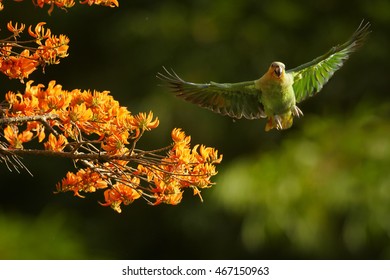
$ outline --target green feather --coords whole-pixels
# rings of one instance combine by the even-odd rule
[[[182,79],[172,70],[172,73],[165,68],[164,69],[166,74],[158,73],[157,77],[167,83],[173,92],[179,97],[185,100],[223,115],[227,115],[233,118],[239,119],[243,117],[249,119],[258,119],[265,116],[263,110],[262,104],[260,102],[260,90],[256,89],[255,85],[255,81],[242,82],[238,83],[218,83],[212,82],[201,84],[187,82]]]
[[[294,78],[293,88],[296,96],[297,104],[305,99],[314,95],[319,92],[337,70],[341,68],[343,64],[349,57],[349,55],[361,46],[367,36],[370,32],[369,28],[370,24],[362,21],[358,28],[347,42],[332,48],[325,54],[307,63],[287,71],[286,73],[292,74]]]

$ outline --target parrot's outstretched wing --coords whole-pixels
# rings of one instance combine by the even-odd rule
[[[355,51],[358,47],[362,45],[365,39],[370,32],[369,28],[371,23],[365,23],[362,21],[358,28],[347,42],[341,45],[336,46],[332,48],[325,54],[307,63],[287,71],[287,73],[291,73],[294,78],[293,88],[296,96],[296,101],[298,103],[320,91],[325,83],[330,79],[337,70],[341,68],[344,62],[348,59],[350,54]]]
[[[243,117],[249,119],[258,119],[264,117],[266,117],[263,111],[263,107],[259,100],[261,91],[255,88],[255,81],[251,81],[238,83],[217,83],[213,82],[201,84],[187,82],[182,79],[172,70],[172,73],[165,68],[164,69],[166,73],[158,73],[157,77],[167,83],[171,90],[179,97],[185,100],[217,113],[239,119]]]

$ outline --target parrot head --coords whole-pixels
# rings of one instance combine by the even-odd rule
[[[276,62],[272,62],[269,68],[268,73],[272,74],[270,75],[277,78],[281,78],[285,71],[285,65],[281,62],[274,61]]]

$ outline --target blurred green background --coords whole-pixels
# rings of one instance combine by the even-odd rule
[[[36,71],[30,78],[44,84],[54,79],[66,89],[87,89],[108,90],[133,113],[152,110],[160,119],[160,127],[144,136],[139,148],[160,148],[170,143],[170,131],[175,127],[181,127],[192,136],[192,142],[216,147],[224,156],[214,188],[202,191],[204,203],[187,191],[181,205],[152,207],[140,200],[125,208],[121,215],[97,204],[104,199],[102,193],[89,195],[84,199],[74,198],[71,193],[53,195],[56,183],[72,168],[72,163],[50,158],[25,158],[24,162],[34,175],[11,173],[4,166],[0,166],[0,259],[345,259],[390,259],[390,96],[389,92],[390,4],[388,0],[365,0],[347,1],[325,0],[313,1],[203,0],[195,1],[175,0],[155,1],[147,0],[121,1],[118,9],[77,5],[67,12],[57,9],[48,17],[47,10],[34,7],[30,0],[19,3],[6,1],[5,10],[0,13],[1,37],[8,35],[4,24],[9,20],[35,24],[40,21],[46,21],[54,34],[63,33],[70,37],[70,55],[58,65],[46,67],[46,74]],[[305,116],[296,120],[292,128],[285,131],[264,132],[265,121],[232,120],[177,99],[159,83],[155,76],[163,67],[172,68],[184,79],[195,82],[235,82],[255,79],[261,76],[273,60],[283,61],[288,69],[309,61],[325,52],[334,45],[346,41],[363,19],[371,21],[372,31],[367,42],[326,85],[320,94],[300,104]],[[24,84],[0,76],[2,92],[24,90]]]

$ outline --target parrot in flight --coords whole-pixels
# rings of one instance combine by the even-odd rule
[[[299,117],[303,114],[296,104],[318,93],[338,69],[340,69],[351,53],[361,46],[370,31],[370,23],[362,21],[360,25],[347,42],[332,48],[326,53],[309,62],[292,69],[286,70],[285,64],[277,61],[272,62],[267,72],[258,80],[234,83],[221,83],[211,82],[203,84],[188,82],[179,77],[174,71],[170,72],[164,67],[165,73],[158,73],[156,77],[167,83],[168,87],[179,97],[185,100],[217,113],[239,119],[243,117],[247,119],[253,119],[268,118],[265,128],[265,132],[273,129],[282,130],[290,128],[293,123],[293,117]]]

